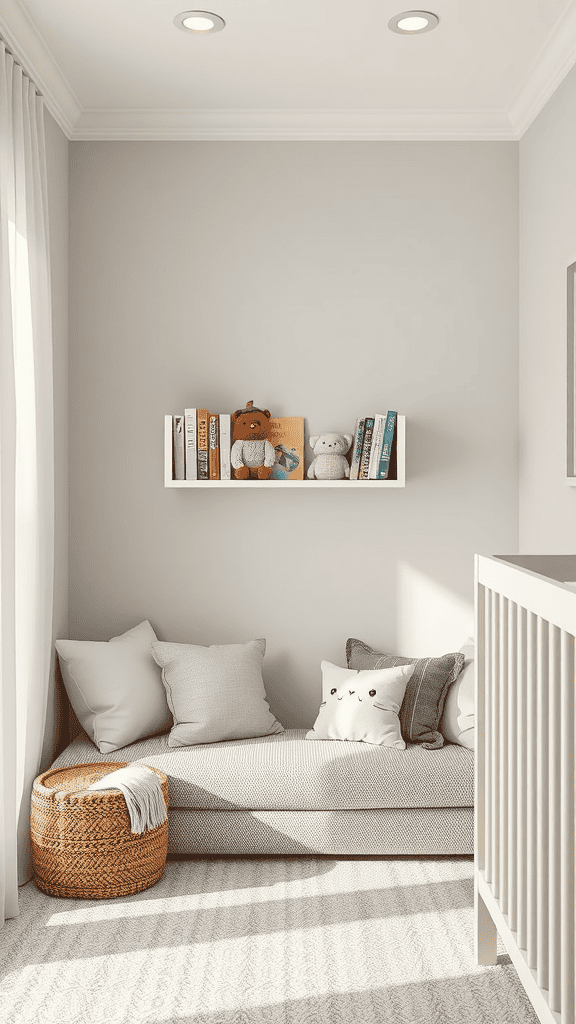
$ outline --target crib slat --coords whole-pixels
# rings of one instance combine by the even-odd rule
[[[508,913],[508,778],[508,656],[508,600],[504,597],[500,597],[499,606],[499,628],[498,661],[499,685],[497,751],[498,755],[499,799],[498,829],[499,841],[499,881],[500,907],[503,913]]]
[[[537,617],[533,612],[527,611],[527,729],[526,733],[527,743],[527,768],[526,775],[527,797],[527,869],[526,874],[527,896],[527,964],[534,970],[537,966],[537,877],[538,873],[537,850],[537,795],[536,788],[537,728],[536,703],[537,699]]]
[[[551,624],[549,640],[549,677],[550,681],[548,713],[549,803],[548,838],[549,846],[549,976],[548,982],[549,996],[549,1004],[552,1010],[559,1012],[561,999],[561,949],[560,856],[560,787],[559,783],[561,762],[560,713],[560,689],[556,682],[560,679],[560,629]]]
[[[546,559],[534,557],[525,573],[508,565],[502,572],[499,560],[477,558],[476,620],[479,640],[476,707],[479,716],[476,761],[477,833],[482,833],[475,850],[484,858],[485,871],[476,871],[477,893],[495,924],[543,1024],[576,1024],[575,913],[576,878],[575,745],[576,728],[574,696],[576,597],[552,572],[571,572],[576,580],[576,561],[551,563],[551,580],[545,581],[539,573]],[[495,956],[492,934],[489,952]],[[486,942],[481,927],[477,937]]]
[[[536,724],[536,826],[537,832],[536,847],[537,869],[536,875],[537,887],[536,895],[537,933],[537,980],[540,988],[548,989],[548,901],[549,897],[548,880],[548,761],[547,752],[548,730],[548,633],[549,625],[546,619],[537,617],[537,664],[536,669],[537,683]]]
[[[517,756],[518,678],[517,653],[517,628],[518,608],[515,602],[509,602],[508,627],[508,736],[507,741],[508,749],[507,782],[508,796],[508,842],[507,846],[508,902],[508,913],[510,928],[515,931],[517,927],[517,822],[517,773],[518,769]]]
[[[485,625],[485,595],[483,586],[477,582],[475,601],[476,633],[475,682],[475,728],[476,732],[475,755],[475,852],[478,868],[484,872],[486,866],[485,809],[485,707],[485,670],[484,655],[486,642]]]
[[[518,688],[517,717],[517,842],[518,858],[517,881],[517,931],[519,948],[525,950],[527,946],[527,775],[527,647],[528,635],[527,620],[528,616],[526,608],[520,607],[517,626],[517,670]]]
[[[561,762],[560,769],[560,863],[561,939],[561,1004],[562,1024],[573,1024],[574,1014],[574,837],[574,637],[563,630],[561,636],[560,699]]]
[[[490,679],[490,727],[491,749],[490,753],[491,765],[491,793],[490,797],[491,815],[490,831],[491,841],[492,888],[494,897],[499,898],[500,892],[500,859],[499,855],[500,837],[499,827],[500,823],[500,781],[499,732],[498,721],[500,698],[500,680],[499,676],[500,664],[499,652],[500,640],[499,622],[500,600],[500,595],[492,592],[491,609],[491,656]]]
[[[492,590],[485,588],[485,648],[483,661],[485,682],[483,697],[484,733],[483,753],[484,779],[483,791],[484,795],[484,828],[485,878],[488,883],[492,883],[492,749],[491,708],[490,690],[492,683],[491,675],[492,669],[492,648],[493,644],[492,625]]]

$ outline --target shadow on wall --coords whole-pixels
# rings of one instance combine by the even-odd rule
[[[314,678],[304,678],[296,665],[295,658],[289,650],[280,651],[267,651],[264,667],[264,671],[267,699],[273,713],[280,722],[287,727],[289,722],[293,727],[310,728],[318,712],[318,703],[320,699],[320,666]],[[292,684],[288,693],[282,681],[291,678]]]
[[[439,430],[435,419],[421,419],[409,415],[407,446],[409,450],[408,469],[410,482],[420,479],[431,478],[437,480],[439,472],[446,469],[452,474],[470,466],[470,459],[474,457],[474,452],[470,450],[470,445],[466,446],[466,440],[453,431]]]

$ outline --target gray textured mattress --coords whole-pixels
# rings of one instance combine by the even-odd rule
[[[97,761],[138,761],[162,770],[169,778],[169,804],[171,809],[254,811],[326,811],[388,809],[470,808],[473,804],[473,753],[466,748],[449,744],[438,750],[426,750],[417,745],[409,745],[404,751],[358,742],[305,740],[306,730],[289,730],[272,736],[169,749],[166,735],[141,741],[108,754],[101,754],[89,740],[78,738],[55,760],[53,767]]]
[[[274,736],[170,749],[165,736],[152,738],[103,756],[89,740],[76,739],[54,762],[54,766],[97,761],[138,761],[161,768],[168,776],[170,800],[168,848],[169,856],[201,855],[382,855],[471,854],[473,850],[473,754],[467,749],[451,745],[429,752],[415,745],[401,751],[352,742],[305,740],[305,730],[289,730]]]

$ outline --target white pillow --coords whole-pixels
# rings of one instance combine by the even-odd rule
[[[398,666],[377,670],[355,670],[342,668],[322,660],[322,701],[317,719],[311,731],[306,734],[306,739],[328,739],[360,741],[403,749],[406,745],[401,735],[399,713],[407,683],[414,670],[414,664]]]
[[[151,645],[157,638],[148,620],[107,642],[91,641],[57,640],[55,644],[58,654],[63,680],[72,708],[84,729],[102,753],[107,753],[146,737],[169,724],[170,714],[160,672],[152,656]]]
[[[174,723],[167,744],[174,747],[261,736],[284,732],[283,726],[276,720],[267,703],[262,674],[262,664],[266,646],[265,639],[257,639],[244,644],[201,646],[158,642],[152,643],[152,654],[162,670],[162,678]]]
[[[446,696],[443,714],[439,727],[441,733],[447,741],[461,745],[473,750],[475,743],[475,714],[474,669],[475,647],[473,638],[469,638],[459,651],[465,655],[463,668],[455,681],[450,687]]]

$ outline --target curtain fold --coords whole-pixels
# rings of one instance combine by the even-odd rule
[[[29,867],[29,814],[31,785],[39,770],[47,705],[52,635],[54,524],[54,467],[51,298],[47,212],[47,180],[42,99],[31,82],[0,40],[0,734],[0,903],[4,906],[1,920],[18,914],[18,883],[27,880]]]

